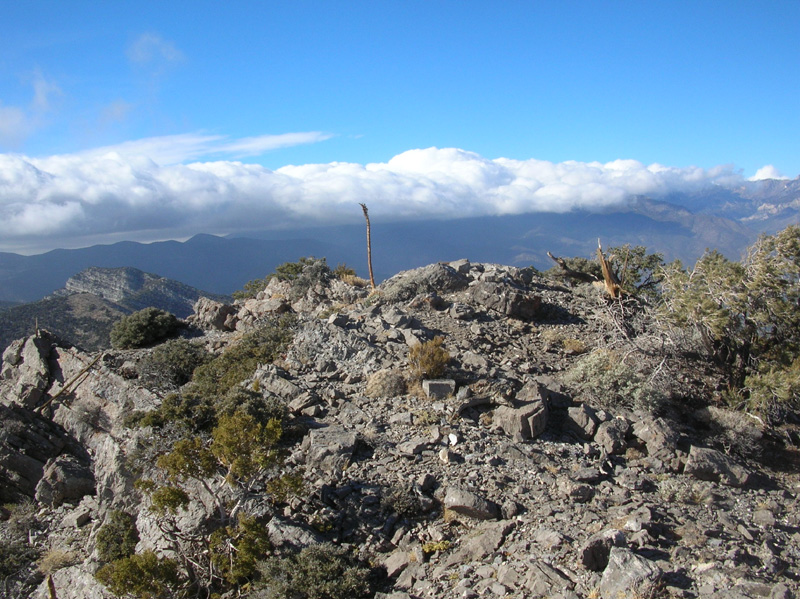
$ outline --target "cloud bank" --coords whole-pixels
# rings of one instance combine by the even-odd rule
[[[564,212],[576,209],[596,210],[621,205],[640,193],[655,196],[716,184],[727,185],[744,180],[728,166],[711,169],[669,167],[626,160],[603,163],[567,162],[559,163],[537,160],[490,159],[458,148],[412,149],[384,163],[361,164],[340,162],[287,166],[273,171],[259,165],[227,160],[179,163],[211,152],[250,155],[266,149],[322,140],[326,134],[310,132],[232,140],[219,136],[194,134],[148,139],[78,154],[36,158],[0,153],[0,250],[33,252],[59,247],[75,247],[123,238],[142,241],[186,237],[200,232],[215,233],[298,225],[358,222],[363,218],[358,203],[366,202],[374,219],[451,218],[485,215],[517,214],[540,211]]]

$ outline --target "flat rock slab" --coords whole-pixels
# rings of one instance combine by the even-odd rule
[[[500,511],[498,505],[470,491],[457,487],[450,487],[447,491],[444,500],[445,507],[455,512],[475,519],[482,520],[494,519],[498,517]]]
[[[428,397],[434,399],[443,399],[455,393],[456,384],[453,379],[434,379],[430,380],[422,380],[422,388]]]

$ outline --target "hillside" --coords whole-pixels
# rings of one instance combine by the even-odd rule
[[[595,285],[571,286],[542,276],[533,269],[457,260],[402,272],[384,281],[376,292],[336,278],[319,264],[309,265],[292,281],[273,279],[256,297],[228,305],[204,299],[190,318],[195,336],[143,350],[109,351],[94,355],[65,347],[49,334],[16,342],[5,352],[0,380],[0,460],[7,480],[1,500],[14,502],[0,526],[0,542],[20,556],[6,581],[16,596],[48,597],[48,583],[60,599],[153,593],[176,598],[216,593],[254,598],[317,595],[331,599],[403,599],[484,597],[790,597],[800,589],[798,430],[788,421],[776,427],[724,404],[719,390],[723,375],[692,336],[660,328],[637,302],[609,302]],[[181,387],[173,376],[192,348],[192,381]],[[31,563],[45,554],[50,582]],[[36,500],[35,511],[19,500]]]
[[[110,347],[109,334],[115,321],[127,314],[151,306],[170,312],[183,319],[192,313],[193,305],[202,296],[225,301],[228,297],[204,292],[179,282],[131,268],[105,268],[91,267],[67,279],[64,288],[56,290],[51,296],[36,302],[12,306],[0,312],[0,352],[4,351],[11,341],[34,333],[38,322],[39,329],[46,329],[87,351],[96,351]]]

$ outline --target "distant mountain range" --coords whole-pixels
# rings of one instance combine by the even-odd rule
[[[114,323],[123,316],[145,307],[154,306],[184,318],[193,312],[193,306],[199,297],[205,296],[222,301],[230,301],[231,297],[207,293],[179,282],[154,275],[130,267],[112,268],[89,267],[67,280],[65,286],[42,300],[18,305],[0,311],[0,355],[11,341],[33,333],[37,327],[45,329],[86,350],[93,351],[109,347],[109,334]]]
[[[760,232],[772,233],[800,220],[800,183],[799,179],[747,182],[736,188],[714,187],[691,193],[676,193],[658,201],[648,198],[637,198],[624,208],[603,212],[539,213],[507,216],[383,223],[373,217],[372,230],[373,262],[376,279],[382,280],[400,271],[438,261],[465,258],[477,261],[549,268],[548,251],[561,256],[592,256],[599,239],[605,247],[630,243],[663,253],[666,259],[679,258],[690,264],[708,248],[716,248],[735,260]],[[200,234],[184,242],[170,241],[147,244],[128,242],[71,250],[55,250],[32,257],[0,252],[0,304],[36,301],[65,286],[65,280],[90,267],[130,267],[178,281],[211,293],[230,294],[254,278],[262,278],[278,265],[305,256],[326,257],[331,267],[343,262],[366,277],[365,226],[361,224],[275,231],[253,231],[225,237]]]

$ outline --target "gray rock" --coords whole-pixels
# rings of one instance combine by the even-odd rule
[[[409,300],[420,294],[436,292],[443,293],[456,291],[466,288],[469,283],[467,277],[450,266],[442,264],[435,264],[424,267],[399,273],[380,284],[385,299],[390,302],[404,301]]]
[[[676,450],[679,438],[678,432],[665,420],[661,418],[656,419],[651,416],[647,416],[640,421],[634,423],[632,432],[634,436],[644,442],[649,456],[667,461],[673,458]]]
[[[586,568],[593,571],[600,572],[604,570],[608,565],[609,557],[612,547],[626,547],[626,541],[625,536],[620,530],[610,529],[591,536],[584,544],[580,552],[580,556],[581,564]]]
[[[449,567],[460,564],[480,561],[494,553],[501,546],[508,535],[515,527],[515,522],[506,520],[498,522],[485,522],[474,529],[461,543],[460,547],[449,555],[443,560],[443,565]]]
[[[522,320],[532,320],[538,315],[541,305],[541,298],[525,291],[507,285],[482,281],[470,287],[470,295],[473,301],[484,308],[493,310],[509,317]]]
[[[53,459],[49,460],[44,469],[43,475],[36,487],[35,499],[39,502],[50,506],[57,507],[66,501],[70,502],[79,501],[84,495],[95,494],[95,481],[92,471],[85,465],[72,456],[63,455]]]
[[[580,406],[568,408],[565,423],[566,427],[584,440],[590,440],[593,438],[599,423],[595,410],[586,404],[581,404]]]
[[[315,531],[298,525],[281,518],[275,517],[270,520],[267,526],[267,532],[271,543],[277,547],[284,547],[289,546],[295,549],[302,549],[306,547],[324,542],[324,538]]]
[[[311,430],[304,440],[303,447],[306,451],[306,464],[311,467],[315,467],[327,472],[336,472],[341,471],[346,467],[350,460],[356,444],[356,434],[338,426],[330,426],[325,428]]]
[[[485,520],[497,518],[500,510],[498,505],[470,491],[456,487],[449,487],[444,498],[444,506],[448,509],[460,514],[479,520]]]
[[[453,379],[434,379],[430,380],[422,380],[422,388],[428,397],[434,399],[443,399],[455,393],[456,384]]]
[[[594,439],[607,454],[622,454],[627,447],[626,436],[630,428],[629,423],[622,419],[616,418],[609,421],[603,422],[599,425],[595,434]]]
[[[685,467],[684,473],[698,479],[712,481],[735,487],[741,487],[747,484],[750,475],[749,471],[726,455],[716,450],[692,446]]]
[[[500,406],[494,410],[492,422],[515,440],[519,442],[526,441],[537,437],[545,431],[548,419],[548,411],[546,403],[542,399],[518,407]]]
[[[402,572],[408,565],[410,561],[409,551],[399,550],[393,553],[383,561],[388,578],[393,578]]]
[[[50,382],[50,368],[48,363],[51,353],[52,346],[57,342],[57,338],[46,331],[41,331],[40,336],[33,336],[12,342],[4,352],[0,372],[0,402],[7,403],[14,401],[28,408],[35,408],[42,402]]]
[[[570,591],[574,588],[575,584],[564,572],[542,561],[537,561],[530,566],[528,577],[525,586],[532,593],[531,597],[551,597],[558,592],[565,592]]]
[[[429,443],[429,439],[425,438],[418,438],[420,437],[401,443],[397,446],[397,450],[401,453],[407,455],[416,455],[422,453],[422,451],[428,447]]]
[[[648,596],[655,591],[663,573],[657,565],[625,548],[619,547],[612,547],[609,555],[608,564],[603,573],[599,588],[600,596],[604,599],[616,599]]]
[[[235,306],[224,304],[206,297],[202,297],[197,300],[193,307],[194,313],[188,316],[186,320],[192,324],[201,328],[205,329],[226,331],[235,329],[235,324],[238,308]]]

